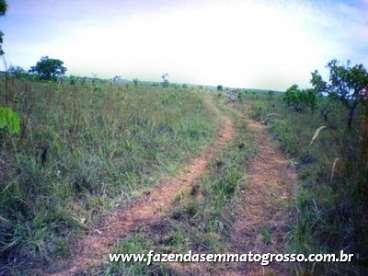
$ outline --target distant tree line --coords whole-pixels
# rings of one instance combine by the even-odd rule
[[[9,66],[8,73],[18,78],[36,79],[45,80],[52,80],[54,81],[64,76],[67,70],[64,66],[64,62],[58,59],[50,58],[47,56],[43,56],[36,64],[36,65],[31,67],[28,71],[23,68],[19,66]]]

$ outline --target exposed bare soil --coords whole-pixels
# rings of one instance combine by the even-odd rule
[[[113,214],[105,218],[98,228],[91,230],[88,235],[77,244],[73,252],[71,260],[62,271],[54,273],[49,273],[49,275],[72,275],[93,266],[100,265],[111,251],[116,242],[122,239],[139,227],[149,225],[158,221],[165,215],[173,200],[180,190],[194,185],[199,178],[206,172],[210,160],[229,142],[235,137],[235,129],[231,120],[225,117],[224,123],[214,144],[210,145],[206,151],[189,162],[178,176],[165,179],[146,192],[143,197],[139,199],[127,207],[117,209]]]
[[[260,123],[250,119],[246,116],[242,118],[247,121],[248,129],[254,133],[257,144],[257,153],[251,161],[247,170],[247,180],[241,191],[241,200],[231,235],[229,253],[246,253],[250,251],[257,253],[284,253],[287,242],[286,234],[289,228],[290,215],[288,206],[296,179],[296,172],[290,165],[285,155],[280,152],[267,133],[266,127]],[[111,251],[116,242],[126,237],[140,227],[145,227],[158,223],[164,218],[174,199],[182,190],[193,186],[206,171],[209,163],[222,148],[235,137],[235,129],[230,119],[225,118],[224,124],[219,133],[217,141],[213,144],[203,153],[189,162],[178,176],[164,179],[148,191],[139,199],[127,207],[118,208],[112,215],[106,217],[98,228],[94,229],[82,240],[78,244],[73,251],[73,257],[64,270],[50,275],[71,275],[102,263]],[[177,271],[184,274],[199,275],[288,275],[287,266],[277,263],[265,267],[258,264],[242,263],[228,263],[218,266],[215,270],[209,269],[208,264],[193,264],[185,268],[174,264]]]
[[[246,253],[250,251],[254,253],[285,253],[285,246],[287,243],[287,239],[286,235],[288,231],[290,220],[290,213],[288,206],[296,179],[296,171],[291,167],[285,155],[279,151],[267,133],[266,127],[260,123],[245,117],[247,121],[249,130],[254,133],[257,144],[257,153],[249,165],[246,184],[242,191],[241,203],[238,212],[231,237],[231,252]],[[253,264],[240,263],[236,264],[228,264],[218,272],[222,275],[289,275],[286,266],[279,263],[275,263],[265,267],[258,264]]]
[[[241,187],[241,196],[236,214],[236,219],[232,230],[229,248],[228,252],[242,254],[251,251],[254,253],[287,253],[287,235],[290,225],[291,217],[289,205],[296,182],[296,173],[294,168],[290,166],[287,158],[277,147],[270,137],[267,132],[266,126],[254,120],[250,119],[247,113],[244,115],[239,112],[239,114],[247,123],[248,129],[254,134],[257,145],[257,153],[248,165],[246,170],[247,174],[245,186]],[[170,265],[181,275],[248,275],[252,276],[265,275],[289,275],[287,264],[273,263],[268,266],[262,266],[257,263],[231,263],[217,264],[213,267],[212,263],[193,263],[189,265],[175,264]]]

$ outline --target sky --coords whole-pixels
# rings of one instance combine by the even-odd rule
[[[283,90],[295,83],[303,87],[308,87],[311,72],[316,69],[326,74],[325,66],[328,61],[335,58],[343,62],[362,63],[368,68],[368,0],[172,0],[36,0],[8,0],[9,9],[6,16],[0,17],[0,30],[5,33],[3,46],[8,64],[21,66],[27,69],[45,55],[63,60],[68,70],[67,74],[108,78],[119,75],[127,79],[137,78],[141,80],[158,81],[163,74],[168,73],[171,82],[238,87]]]

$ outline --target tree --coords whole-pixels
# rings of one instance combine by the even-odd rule
[[[64,75],[67,69],[63,66],[64,62],[58,59],[52,59],[47,56],[45,56],[40,59],[35,66],[31,67],[30,71],[31,73],[35,73],[41,78],[39,79],[48,80],[55,80],[60,77]]]
[[[70,75],[68,79],[69,79],[70,86],[71,85],[75,85],[77,83],[78,77],[74,76],[75,75]]]
[[[368,84],[360,93],[361,99],[364,105],[364,111],[363,109],[364,114],[362,126],[362,142],[361,159],[363,163],[364,167],[368,175]]]
[[[138,78],[134,78],[136,79],[133,79],[133,83],[135,87],[137,87],[139,83],[139,79]]]
[[[11,65],[8,70],[8,73],[13,76],[17,78],[26,78],[28,75],[27,71],[20,66],[15,66]]]
[[[5,0],[0,0],[0,16],[1,16],[5,15],[7,8],[7,4]],[[4,52],[2,48],[3,38],[4,34],[0,29],[0,56],[4,55]]]
[[[268,99],[271,100],[272,100],[273,97],[275,93],[273,93],[275,92],[271,90],[267,92],[268,96]]]
[[[115,75],[112,79],[113,83],[121,84],[123,81],[122,77],[119,75]]]
[[[313,89],[299,89],[298,85],[295,84],[285,91],[283,98],[283,101],[287,103],[287,105],[292,107],[296,110],[294,111],[300,112],[304,110],[305,108],[309,108],[313,111],[314,111],[317,104],[317,94],[315,90]]]
[[[7,129],[10,134],[16,134],[20,132],[20,118],[18,113],[13,111],[11,108],[7,107],[0,107],[0,131]],[[5,0],[0,0],[0,16],[6,15],[5,14],[5,13],[7,9],[7,4]],[[0,56],[4,56],[4,52],[2,48],[3,38],[3,34],[0,30]],[[5,58],[3,57],[5,69],[7,67],[6,65]]]
[[[298,89],[298,85],[294,84],[286,90],[284,95],[283,96],[283,100],[288,106],[292,106],[291,105],[295,100]]]
[[[312,78],[311,82],[315,90],[328,95],[332,98],[340,100],[348,109],[348,119],[347,124],[349,129],[351,129],[356,109],[361,99],[361,95],[360,94],[363,89],[368,86],[368,72],[361,63],[352,67],[351,67],[349,61],[346,66],[339,64],[337,60],[333,60],[328,63],[329,73],[329,82],[325,82],[317,70],[312,73]]]
[[[5,0],[0,0],[0,15],[4,15],[7,9],[7,4]]]
[[[164,87],[168,87],[169,85],[169,81],[168,79],[169,75],[170,74],[166,73],[161,76],[162,80],[162,86]]]
[[[217,85],[217,91],[223,91],[223,86],[221,85]]]

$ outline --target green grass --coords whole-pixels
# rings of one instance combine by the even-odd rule
[[[0,99],[0,106],[8,106],[19,113],[21,120],[21,134],[13,134],[0,130],[0,273],[16,273],[32,262],[40,265],[49,264],[70,255],[70,244],[92,227],[104,214],[119,204],[127,204],[164,175],[175,173],[183,162],[212,142],[219,125],[219,116],[204,93],[194,89],[167,88],[146,84],[118,86],[105,81],[87,82],[76,84],[11,80],[7,85],[7,96]],[[278,95],[254,92],[242,92],[238,100],[244,108],[252,106],[252,117],[268,125],[270,133],[290,159],[291,165],[295,165],[298,173],[298,183],[295,188],[294,214],[289,243],[290,252],[304,253],[337,252],[342,249],[347,252],[358,253],[363,261],[367,259],[368,249],[366,206],[366,188],[360,165],[356,161],[359,154],[359,116],[352,130],[347,130],[344,107],[332,102],[321,101],[316,112],[296,112],[287,108]],[[116,245],[115,253],[143,253],[149,249],[164,253],[185,253],[189,250],[199,253],[226,251],[241,185],[246,184],[244,172],[247,160],[255,151],[255,144],[242,119],[223,104],[223,94],[214,95],[219,108],[233,117],[238,135],[211,163],[209,171],[192,190],[184,191],[176,197],[168,218],[146,229],[139,230]],[[163,265],[125,264],[115,263],[90,269],[89,274],[110,275],[175,274],[171,267]],[[329,264],[294,264],[294,273],[305,273],[331,275],[348,273],[354,275],[366,271],[357,263],[345,265]],[[265,244],[272,242],[272,232],[265,227],[259,231]],[[326,122],[317,110],[326,104],[331,109]],[[313,144],[309,145],[315,131],[322,125],[326,125]],[[332,177],[332,165],[339,158]],[[0,90],[5,85],[0,78]]]
[[[237,133],[235,139],[220,152],[210,163],[208,173],[201,178],[192,189],[182,191],[173,202],[173,208],[169,214],[169,217],[144,230],[140,230],[131,237],[120,242],[113,252],[125,253],[129,251],[125,244],[132,243],[136,245],[134,253],[141,253],[148,248],[158,253],[188,253],[189,249],[194,253],[217,253],[226,252],[233,223],[235,219],[235,211],[239,198],[239,193],[241,186],[246,185],[245,170],[247,161],[255,152],[255,145],[253,137],[240,117],[229,108],[225,108],[220,97],[218,103],[224,112],[230,113],[234,120]],[[169,272],[174,274],[179,272],[173,271],[169,266],[162,264],[158,269],[157,264],[148,266],[136,263],[115,263],[94,269],[101,274],[106,273],[130,275],[140,275],[160,272],[164,274]],[[140,246],[136,240],[137,236],[143,237],[144,246]],[[140,270],[143,266],[145,270]]]
[[[7,98],[1,98],[0,104],[9,106],[21,116],[21,134],[11,135],[5,132],[0,133],[0,251],[3,270],[9,268],[6,264],[14,261],[26,263],[31,260],[41,264],[69,254],[69,242],[88,229],[107,211],[119,204],[127,204],[143,190],[156,182],[162,175],[173,174],[186,159],[204,149],[214,138],[219,124],[211,110],[203,99],[204,95],[192,89],[177,89],[143,85],[137,87],[117,86],[105,81],[87,82],[76,85],[61,83],[12,80],[7,84]],[[4,87],[4,80],[0,79],[0,88]]]
[[[291,252],[316,253],[322,252],[331,253],[337,252],[342,249],[347,252],[359,254],[362,261],[368,257],[368,229],[363,214],[366,204],[365,194],[359,185],[362,181],[362,169],[357,161],[359,157],[359,138],[358,131],[360,122],[358,113],[352,130],[348,130],[346,126],[346,111],[343,106],[335,102],[321,99],[315,112],[310,111],[296,112],[286,106],[278,96],[271,97],[267,96],[247,94],[243,96],[245,105],[252,107],[252,116],[256,119],[265,123],[269,126],[269,131],[284,152],[288,154],[292,164],[296,166],[298,177],[298,184],[295,189],[294,219],[289,246]],[[295,264],[295,273],[307,273],[329,275],[348,273],[352,275],[361,273],[365,270],[358,263],[343,265],[331,264]],[[328,121],[324,120],[318,110],[327,105],[331,106]],[[328,126],[319,135],[313,144],[309,145],[316,130],[323,125]],[[332,168],[335,158],[339,158],[335,171],[331,180]]]

